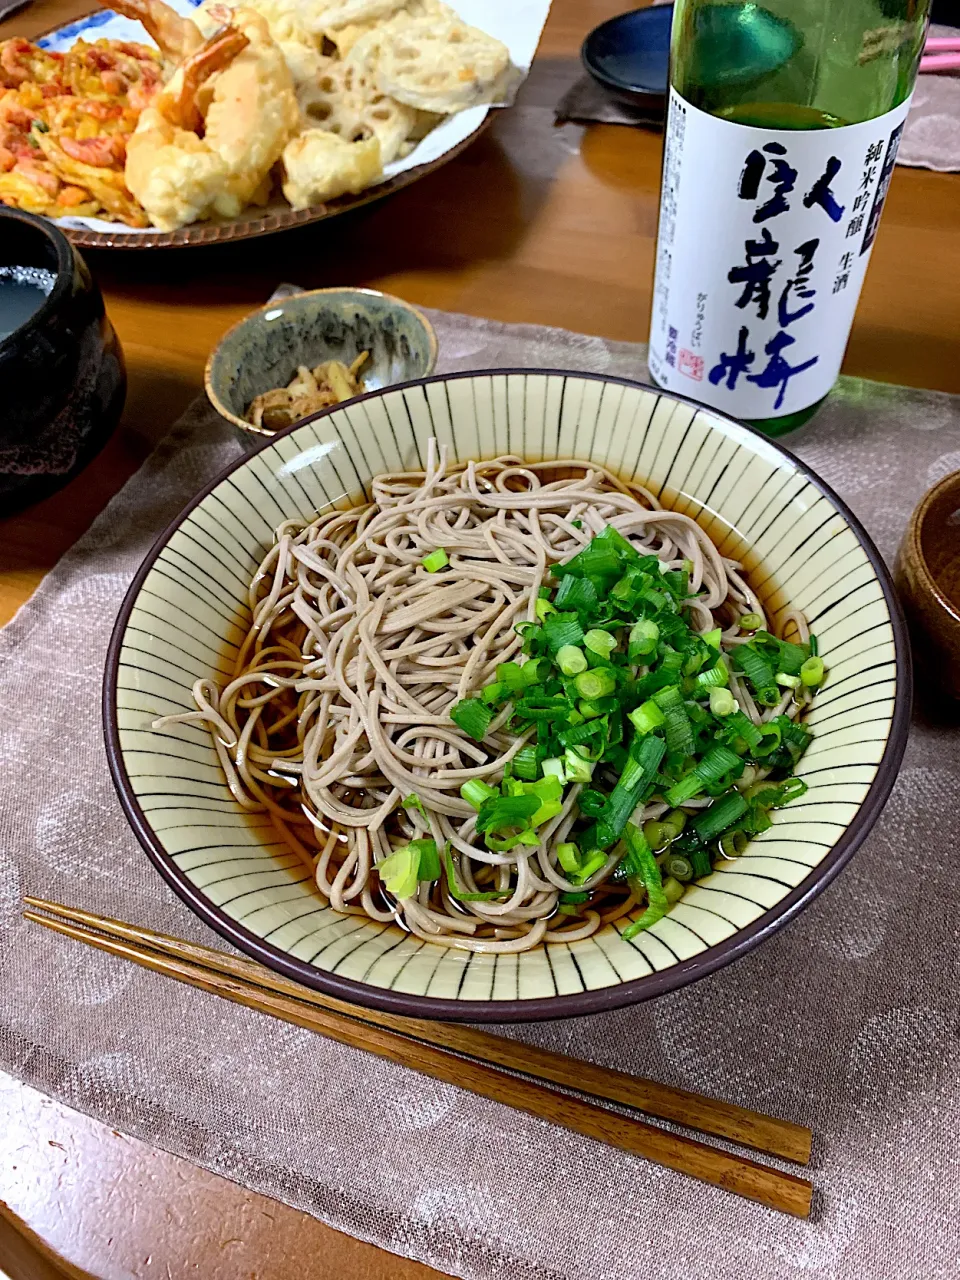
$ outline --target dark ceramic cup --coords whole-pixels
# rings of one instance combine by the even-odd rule
[[[0,267],[44,268],[55,276],[53,288],[41,306],[9,335],[0,339],[0,516],[6,515],[56,490],[71,478],[98,452],[118,423],[125,397],[126,381],[121,347],[105,313],[102,296],[83,260],[57,228],[44,219],[0,206]]]

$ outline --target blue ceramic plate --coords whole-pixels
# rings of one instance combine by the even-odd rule
[[[593,79],[619,101],[633,107],[662,109],[668,82],[668,67],[673,5],[662,5],[628,12],[617,16],[596,27],[585,39],[581,52],[583,64]]]

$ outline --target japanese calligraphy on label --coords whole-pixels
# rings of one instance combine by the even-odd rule
[[[782,417],[812,405],[828,392],[838,376],[910,102],[868,122],[833,129],[798,131],[754,128],[726,121],[698,110],[671,89],[666,137],[649,365],[657,384],[745,419]]]

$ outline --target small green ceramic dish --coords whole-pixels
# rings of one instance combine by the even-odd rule
[[[287,386],[301,365],[312,367],[329,360],[339,360],[349,365],[363,350],[371,354],[359,374],[366,393],[431,374],[436,364],[438,345],[432,325],[420,311],[397,297],[364,288],[329,288],[300,293],[272,301],[233,326],[220,341],[208,360],[204,378],[207,396],[218,413],[241,430],[257,436],[270,436],[274,433],[255,426],[245,417],[250,402],[261,393]]]

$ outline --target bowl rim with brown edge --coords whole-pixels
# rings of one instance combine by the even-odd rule
[[[421,378],[366,394],[349,403],[357,404],[384,394],[469,378],[518,375],[569,378],[640,390],[695,409],[735,426],[787,461],[839,514],[853,534],[869,562],[884,599],[893,639],[895,682],[892,713],[883,752],[857,812],[822,860],[793,888],[752,922],[685,960],[634,979],[565,995],[510,999],[462,1000],[398,992],[317,968],[273,946],[232,919],[189,879],[162,845],[140,805],[127,772],[118,723],[117,700],[121,653],[127,626],[143,584],[168,541],[188,517],[227,478],[280,439],[339,410],[335,405],[278,432],[213,476],[158,536],[129,586],[115,624],[107,652],[102,703],[105,744],[110,772],[126,818],[156,868],[191,911],[245,955],[310,988],[355,1004],[405,1016],[469,1022],[524,1023],[605,1012],[633,1005],[678,990],[719,970],[749,952],[796,917],[834,880],[871,831],[896,781],[908,738],[913,688],[910,644],[906,621],[888,569],[872,539],[846,503],[814,471],[780,443],[749,426],[693,400],[629,378],[576,370],[513,367],[461,371]]]
[[[912,513],[905,532],[898,559],[902,560],[905,554],[909,554],[914,568],[921,580],[924,588],[942,610],[960,629],[960,607],[944,591],[931,569],[922,544],[922,527],[934,505],[945,493],[955,489],[958,503],[960,503],[960,470],[948,473],[926,492]]]
[[[208,400],[219,415],[244,432],[269,440],[275,440],[288,429],[272,432],[241,418],[226,407],[216,390],[213,380],[214,365],[224,346],[231,336],[269,311],[283,306],[286,302],[306,297],[318,297],[353,294],[382,299],[413,315],[422,326],[427,338],[429,348],[428,367],[423,377],[431,376],[438,360],[439,344],[434,327],[421,309],[396,295],[367,287],[333,286],[309,290],[299,290],[269,300],[260,307],[240,318],[221,335],[206,361],[203,381]],[[290,425],[295,428],[317,416],[312,415]],[[406,383],[387,384],[391,390]],[[357,402],[359,396],[340,404]],[[378,388],[366,394],[377,394]],[[335,409],[341,405],[330,406]]]

